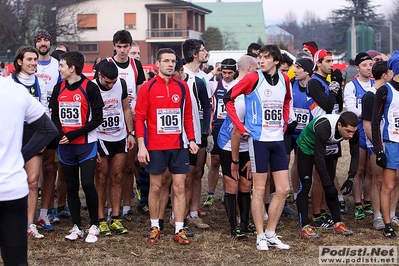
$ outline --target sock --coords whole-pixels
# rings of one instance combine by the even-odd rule
[[[184,218],[183,225],[183,226],[187,226],[188,222],[187,218]]]
[[[193,218],[198,217],[198,211],[191,211],[190,213],[190,217]]]
[[[320,212],[319,214],[313,214],[313,219],[316,220],[317,220],[322,216]]]
[[[265,237],[265,235],[263,232],[262,234],[258,234],[257,237],[257,242],[261,241],[259,240]]]
[[[117,220],[119,217],[120,216],[111,216],[111,220]]]
[[[151,229],[153,227],[157,227],[159,229],[160,228],[159,223],[159,219],[150,219],[151,225]]]
[[[214,191],[208,191],[208,196],[214,196]]]
[[[241,221],[242,221],[241,225],[241,229],[245,229],[248,227],[249,223],[250,204],[251,203],[250,192],[243,192],[239,191],[238,194],[237,201],[239,208]]]
[[[40,209],[39,219],[41,218],[45,218],[43,217],[47,216],[48,212],[48,209]]]
[[[175,222],[175,233],[178,233],[182,228],[183,230],[183,226],[184,222]]]
[[[27,223],[28,227],[28,229],[30,225],[34,223],[33,222],[29,222]]]
[[[237,224],[240,224],[241,222],[241,217],[237,216],[236,219]]]
[[[131,207],[129,206],[123,206],[122,211],[122,215],[124,215],[128,213],[131,209]]]
[[[98,220],[98,223],[107,221],[104,219],[106,218],[102,218]]]
[[[65,205],[63,206],[59,206],[57,207],[57,211],[58,213],[62,211],[63,211],[66,206]]]
[[[268,219],[268,214],[266,212],[264,215],[264,220],[267,221]]]
[[[395,211],[390,211],[390,219],[391,219],[396,216],[395,213]]]
[[[174,212],[171,213],[171,218],[174,219],[175,219]]]
[[[390,226],[391,228],[391,223],[385,223],[385,231],[387,231]]]
[[[321,209],[321,216],[324,216],[326,213],[326,209]]]
[[[364,202],[363,206],[366,207],[371,207],[371,201],[364,201]]]
[[[224,197],[224,202],[225,208],[230,226],[231,233],[232,232],[234,232],[236,228],[236,194],[234,194],[226,193]]]
[[[164,220],[163,219],[159,219],[159,227],[162,232],[164,228]]]
[[[363,206],[361,202],[356,202],[355,205],[355,207]]]
[[[275,231],[270,231],[266,229],[265,232],[266,237],[269,238],[273,237],[275,235]]]
[[[294,193],[293,195],[294,201],[296,201],[298,193]]]
[[[111,216],[112,214],[112,208],[108,208],[108,215]]]
[[[343,195],[338,195],[338,198],[339,202],[345,201]]]
[[[381,218],[381,213],[379,212],[375,213],[374,214],[374,220],[378,219],[376,218]]]

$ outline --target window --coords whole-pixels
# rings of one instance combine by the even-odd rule
[[[125,13],[124,16],[124,28],[127,29],[136,29],[136,13]]]
[[[93,29],[97,29],[97,14],[78,14],[78,29],[81,30]]]
[[[151,12],[151,29],[162,29],[164,30],[169,29],[182,29],[182,12],[183,11],[179,10],[159,9],[159,10]]]
[[[77,44],[77,49],[79,52],[86,53],[94,53],[98,52],[98,44],[93,44],[93,43],[91,44]]]

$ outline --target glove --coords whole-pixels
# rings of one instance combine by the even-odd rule
[[[353,179],[355,178],[351,177],[347,177],[349,178],[345,181],[340,190],[344,193],[342,194],[345,195],[349,194],[352,190],[353,184]]]
[[[206,152],[210,152],[212,151],[214,147],[214,143],[213,136],[211,135],[207,137],[207,143]]]
[[[384,152],[385,151],[381,151],[376,154],[376,164],[379,166],[383,168],[386,168],[387,160],[386,156]]]
[[[329,85],[329,91],[338,94],[339,90],[340,90],[340,86],[338,82],[334,81],[332,81]]]
[[[292,122],[288,124],[285,132],[287,134],[293,134],[295,132],[298,122],[296,121],[292,121]]]
[[[207,147],[208,143],[207,141],[208,135],[209,134],[202,134],[201,137],[201,147],[203,148]]]

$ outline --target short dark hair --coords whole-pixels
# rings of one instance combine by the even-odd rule
[[[388,72],[388,65],[387,61],[378,61],[373,65],[372,70],[372,74],[376,81],[381,79],[383,74]]]
[[[105,61],[101,63],[101,65],[100,72],[103,77],[106,77],[113,80],[114,79],[118,77],[118,70],[116,66],[113,62],[112,62]]]
[[[162,54],[169,53],[167,54],[172,54],[176,55],[175,51],[173,49],[169,48],[162,48],[158,50],[156,57],[157,59],[155,60],[159,61],[161,58]]]
[[[4,62],[0,62],[0,67],[2,68],[6,67],[5,66]]]
[[[180,70],[183,66],[183,64],[182,59],[178,56],[176,54],[176,60],[175,71],[180,71]]]
[[[27,52],[35,53],[38,58],[38,50],[31,46],[22,46],[17,50],[13,63],[15,70],[11,72],[14,76],[18,75],[21,71],[22,70],[22,66],[18,64],[18,60],[24,61],[22,60]]]
[[[113,43],[114,45],[119,42],[122,43],[127,43],[131,45],[132,45],[133,41],[132,37],[129,31],[123,30],[119,30],[121,31],[117,31],[113,36]]]
[[[289,57],[286,53],[282,53],[282,57],[281,64],[286,63],[287,63],[287,64],[290,68],[293,64],[293,59],[290,58],[292,57]]]
[[[247,48],[247,53],[249,53],[253,51],[254,50],[259,50],[262,46],[260,44],[256,43],[251,43]]]
[[[274,61],[278,61],[279,63],[276,65],[277,69],[280,67],[282,60],[282,55],[280,50],[278,46],[276,45],[263,45],[259,50],[259,54],[261,53],[265,53],[271,56],[272,56]]]
[[[349,59],[349,65],[351,65],[355,66],[355,60],[353,59]]]
[[[77,51],[69,51],[71,52],[66,52],[60,55],[60,60],[65,60],[67,65],[70,67],[73,66],[75,66],[75,72],[77,75],[81,75],[84,65],[85,60],[83,54]]]
[[[346,127],[349,125],[353,127],[357,127],[358,125],[358,116],[354,113],[350,111],[342,112],[337,122],[340,122],[342,126],[342,127]]]
[[[190,62],[194,61],[194,55],[198,53],[202,45],[206,46],[202,40],[194,39],[188,39],[182,44],[183,55],[186,63],[190,63]]]

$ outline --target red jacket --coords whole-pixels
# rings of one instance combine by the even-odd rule
[[[171,77],[167,85],[164,79],[158,75],[142,86],[139,92],[135,109],[135,115],[134,119],[136,135],[139,138],[145,136],[144,124],[146,121],[147,131],[147,150],[167,150],[184,148],[184,138],[183,130],[189,140],[194,139],[194,130],[192,114],[192,105],[189,90],[187,84],[183,81]]]

